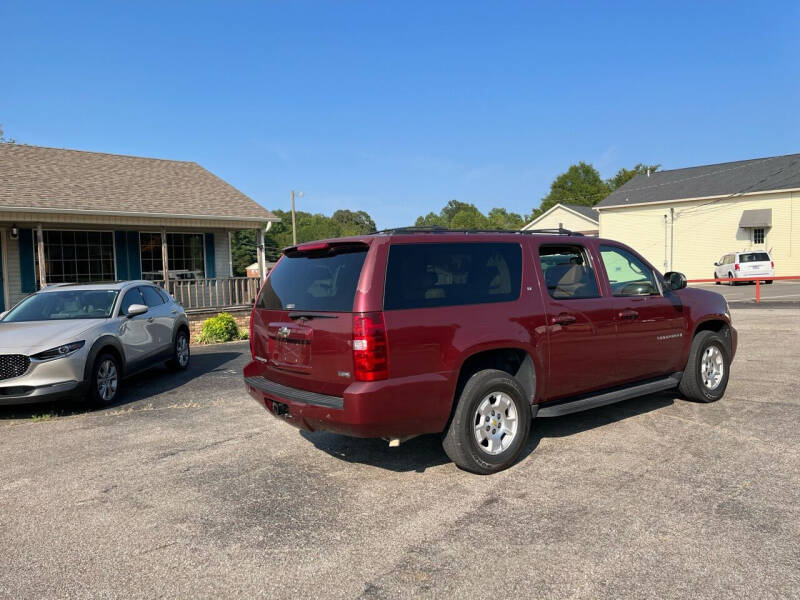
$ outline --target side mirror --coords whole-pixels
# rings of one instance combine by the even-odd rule
[[[126,314],[127,317],[130,318],[140,315],[145,314],[148,310],[147,305],[137,304],[130,305]]]
[[[676,291],[687,287],[687,281],[686,277],[683,273],[677,272],[667,272],[664,277],[667,287],[671,290]]]
[[[714,264],[713,262],[714,266],[719,266],[719,262],[714,262]]]
[[[9,311],[5,311],[1,313],[0,314],[0,319],[2,319],[7,315]]]

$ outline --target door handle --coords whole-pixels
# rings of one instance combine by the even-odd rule
[[[632,310],[623,310],[618,315],[621,319],[632,320],[637,319],[639,315],[638,311]]]
[[[562,325],[568,325],[573,323],[578,319],[573,315],[565,313],[561,313],[553,318],[553,324]]]

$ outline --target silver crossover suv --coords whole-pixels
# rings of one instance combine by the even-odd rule
[[[102,284],[69,284],[49,286],[23,300],[9,311],[0,315],[0,405],[38,402],[82,394],[94,405],[109,405],[117,398],[121,378],[162,361],[177,369],[185,369],[190,361],[188,320],[183,308],[164,290],[145,280]]]

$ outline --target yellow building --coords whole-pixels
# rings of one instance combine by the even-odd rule
[[[598,212],[590,206],[559,203],[523,227],[522,231],[536,229],[565,229],[589,235],[597,236],[599,227],[598,222]]]
[[[595,206],[599,213],[600,236],[621,241],[637,250],[662,271],[681,271],[690,279],[713,277],[714,263],[727,253],[756,249],[769,251],[773,259],[777,276],[800,275],[800,154],[789,155],[657,172],[638,175]]]

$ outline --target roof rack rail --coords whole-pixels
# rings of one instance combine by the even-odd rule
[[[390,235],[397,234],[405,234],[428,233],[432,234],[451,233],[460,233],[475,234],[480,233],[503,234],[521,234],[525,235],[532,234],[557,235],[572,236],[583,236],[581,232],[576,232],[562,228],[525,230],[489,229],[455,229],[439,226],[410,226],[385,229],[373,232],[371,235],[386,234]]]

